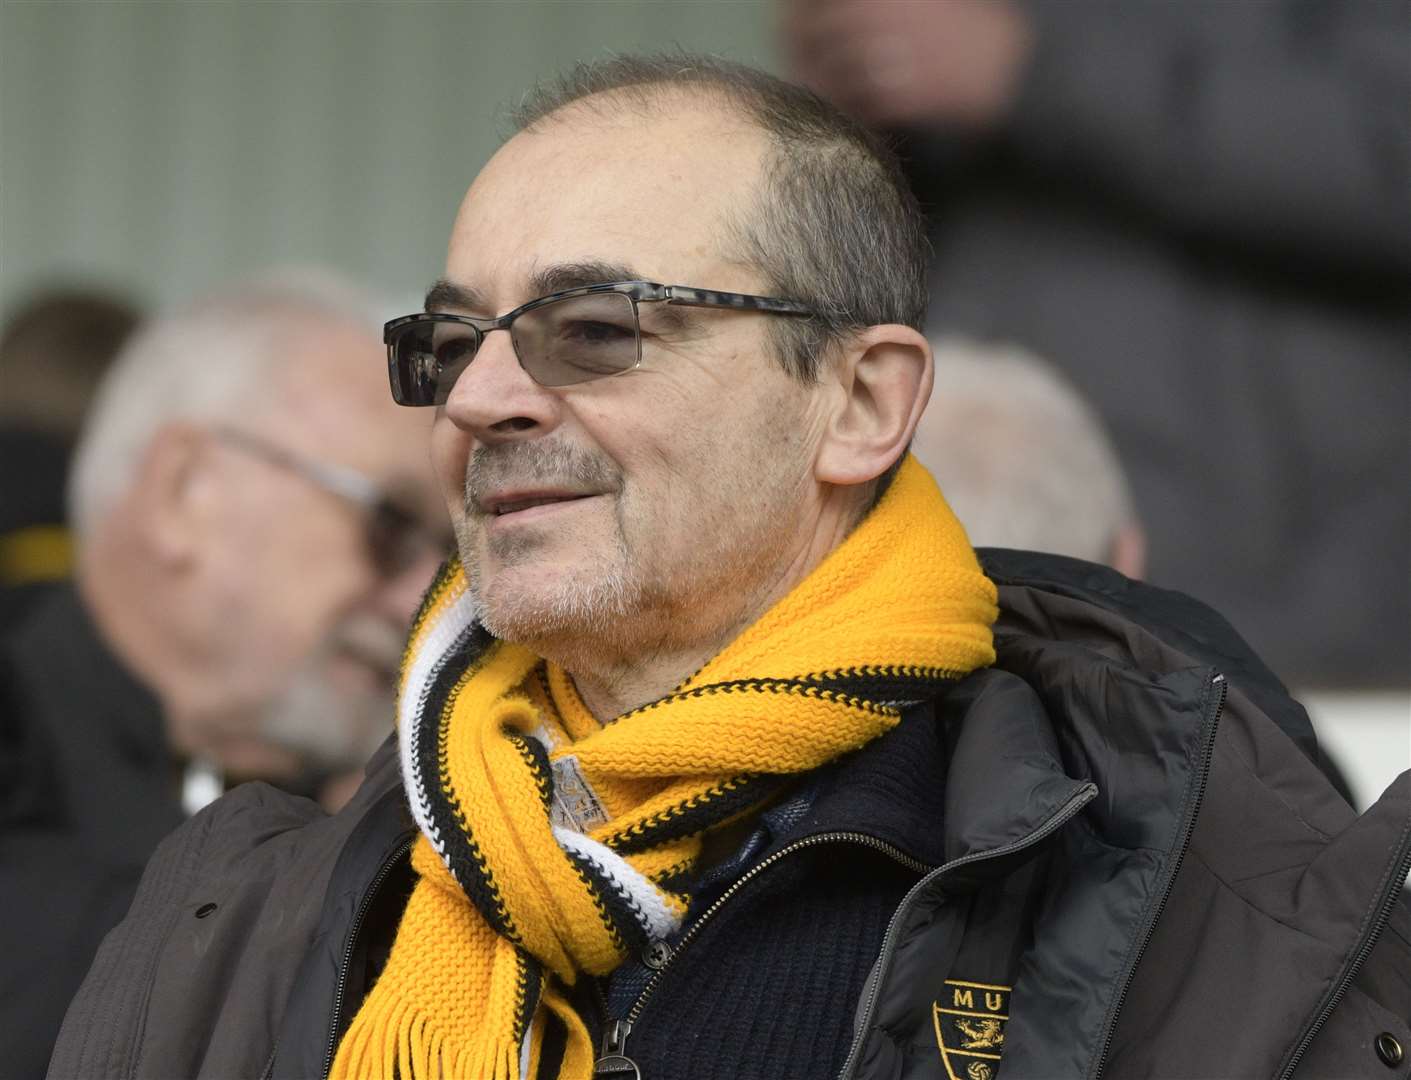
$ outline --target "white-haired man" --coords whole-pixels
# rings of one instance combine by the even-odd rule
[[[426,596],[405,660],[397,734],[340,815],[233,793],[163,843],[126,922],[107,939],[65,1022],[52,1075],[681,1080],[922,1078],[1012,1076],[1236,1076],[1381,1070],[1370,1045],[1403,1046],[1411,995],[1395,981],[1411,950],[1388,925],[1411,848],[1411,772],[1359,821],[1281,727],[1308,736],[1307,719],[1217,615],[1088,563],[1036,555],[979,562],[926,470],[904,453],[931,387],[920,218],[884,148],[815,97],[761,73],[705,58],[616,59],[527,102],[521,128],[470,186],[426,310],[386,324],[395,397],[436,409],[432,452],[461,550]]]
[[[440,556],[444,514],[435,503],[421,417],[390,405],[377,369],[378,342],[364,303],[349,287],[303,274],[236,289],[154,320],[127,345],[104,384],[75,459],[70,496],[78,540],[76,586],[56,588],[7,638],[0,653],[0,902],[8,913],[0,937],[0,1018],[7,1076],[42,1075],[66,1005],[103,935],[125,911],[146,860],[161,838],[226,784],[253,777],[289,783],[354,768],[390,728],[391,682],[410,615]]]
[[[974,545],[1056,553],[1107,565],[1132,578],[1143,577],[1145,540],[1121,462],[1099,416],[1055,366],[1021,347],[951,337],[933,341],[937,386],[916,431],[911,450],[934,476]]]

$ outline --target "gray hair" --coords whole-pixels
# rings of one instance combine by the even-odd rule
[[[856,329],[894,322],[921,329],[927,305],[926,274],[930,254],[923,217],[892,150],[878,137],[811,91],[745,65],[710,56],[675,52],[580,63],[564,76],[530,91],[510,117],[517,131],[527,131],[569,105],[593,98],[588,107],[607,111],[628,108],[647,111],[659,104],[664,90],[693,92],[712,104],[730,103],[763,131],[773,147],[754,204],[730,222],[731,241],[745,260],[760,270],[771,293],[806,304],[819,315],[815,318],[769,320],[779,358],[787,370],[805,381],[815,378],[821,357]]]
[[[69,478],[69,514],[76,533],[82,538],[130,488],[145,447],[164,426],[179,421],[214,422],[248,415],[268,403],[282,381],[274,377],[289,340],[314,321],[364,328],[375,334],[374,301],[351,284],[325,271],[280,271],[153,318],[125,344],[100,386],[78,445]]]
[[[913,452],[929,468],[974,544],[1058,553],[1097,562],[1108,562],[1117,531],[1136,522],[1127,480],[1111,442],[1095,411],[1053,365],[1018,347],[947,339],[935,342],[936,362],[935,390],[913,441]]]

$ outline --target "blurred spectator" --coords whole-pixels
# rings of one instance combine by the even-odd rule
[[[1054,366],[1021,348],[951,338],[935,341],[935,388],[913,439],[912,451],[934,476],[973,545],[1055,553],[1107,565],[1132,578],[1142,578],[1147,538],[1134,510],[1125,472],[1097,413]],[[1318,765],[1341,796],[1354,805],[1350,784],[1337,757],[1320,744]]]
[[[949,339],[935,342],[935,387],[913,441],[912,450],[933,474],[973,544],[1057,553],[1108,565],[1133,578],[1142,576],[1145,540],[1132,506],[1124,471],[1096,413],[1052,365],[1020,348]]]
[[[70,492],[78,545],[76,584],[54,587],[0,645],[0,905],[7,913],[0,939],[0,1030],[6,1033],[5,1076],[41,1075],[67,1004],[102,937],[125,911],[146,859],[162,836],[231,781],[255,777],[294,782],[306,769],[332,774],[358,763],[392,729],[392,686],[410,615],[451,537],[427,461],[427,417],[391,404],[380,345],[364,300],[336,282],[283,279],[218,296],[148,324],[121,353],[98,396],[75,460]]]
[[[16,308],[0,331],[0,506],[0,630],[14,621],[48,582],[64,579],[71,571],[71,539],[65,522],[64,487],[69,457],[86,408],[111,359],[138,323],[139,312],[123,300],[78,288],[41,292]]]
[[[1133,496],[1150,536],[1150,579],[1213,601],[1287,680],[1303,686],[1406,686],[1411,679],[1411,378],[1407,354],[1411,243],[1408,237],[1411,69],[1406,56],[1411,7],[1393,2],[1016,3],[1004,0],[875,3],[868,0],[793,0],[784,23],[799,74],[866,120],[907,133],[917,189],[934,222],[933,331],[1018,342],[1057,362],[1104,416],[1133,482]]]

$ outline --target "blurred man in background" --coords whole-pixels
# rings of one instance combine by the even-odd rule
[[[1147,540],[1132,501],[1125,471],[1098,414],[1056,367],[1021,347],[953,338],[935,340],[936,388],[917,428],[911,450],[933,474],[973,545],[1055,553],[1112,567],[1128,577],[1140,580],[1144,573]],[[1358,806],[1341,763],[1320,742],[1317,759],[1321,769],[1347,803]]]
[[[943,3],[793,0],[786,6],[788,43],[800,76],[868,122],[908,134],[913,180],[934,227],[931,331],[1015,341],[1058,363],[1105,417],[1133,482],[1133,497],[1150,534],[1150,578],[1217,604],[1286,680],[1304,686],[1406,687],[1411,680],[1411,500],[1411,411],[1406,352],[1411,255],[1406,226],[1411,188],[1411,69],[1406,56],[1411,7],[1373,2],[1127,4],[952,0]]]
[[[111,359],[137,325],[139,312],[124,300],[88,290],[64,289],[39,293],[15,309],[0,332],[0,373],[4,380],[0,398],[0,630],[16,620],[48,583],[67,577],[72,568],[72,552],[63,496],[70,455],[90,400]]]
[[[945,339],[934,342],[936,387],[914,437],[912,450],[937,480],[974,545],[1051,552],[1111,566],[1130,578],[1143,576],[1145,536],[1136,517],[1123,468],[1097,414],[1052,365],[1018,347]]]
[[[66,1005],[104,934],[123,915],[147,858],[162,836],[231,782],[256,777],[296,785],[355,768],[392,729],[391,689],[409,617],[450,539],[426,460],[426,418],[390,404],[367,301],[339,283],[312,278],[265,283],[220,295],[153,322],[127,346],[101,389],[77,454],[70,488],[77,539],[77,586],[55,588],[5,640],[0,655],[0,905],[8,912],[0,943],[6,1076],[41,1075]]]

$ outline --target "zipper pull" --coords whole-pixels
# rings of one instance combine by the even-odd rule
[[[626,1039],[633,1025],[627,1020],[616,1020],[609,1023],[603,1038],[601,1054],[594,1067],[593,1078],[611,1078],[611,1080],[641,1080],[641,1073],[635,1062],[625,1056],[624,1052]]]

